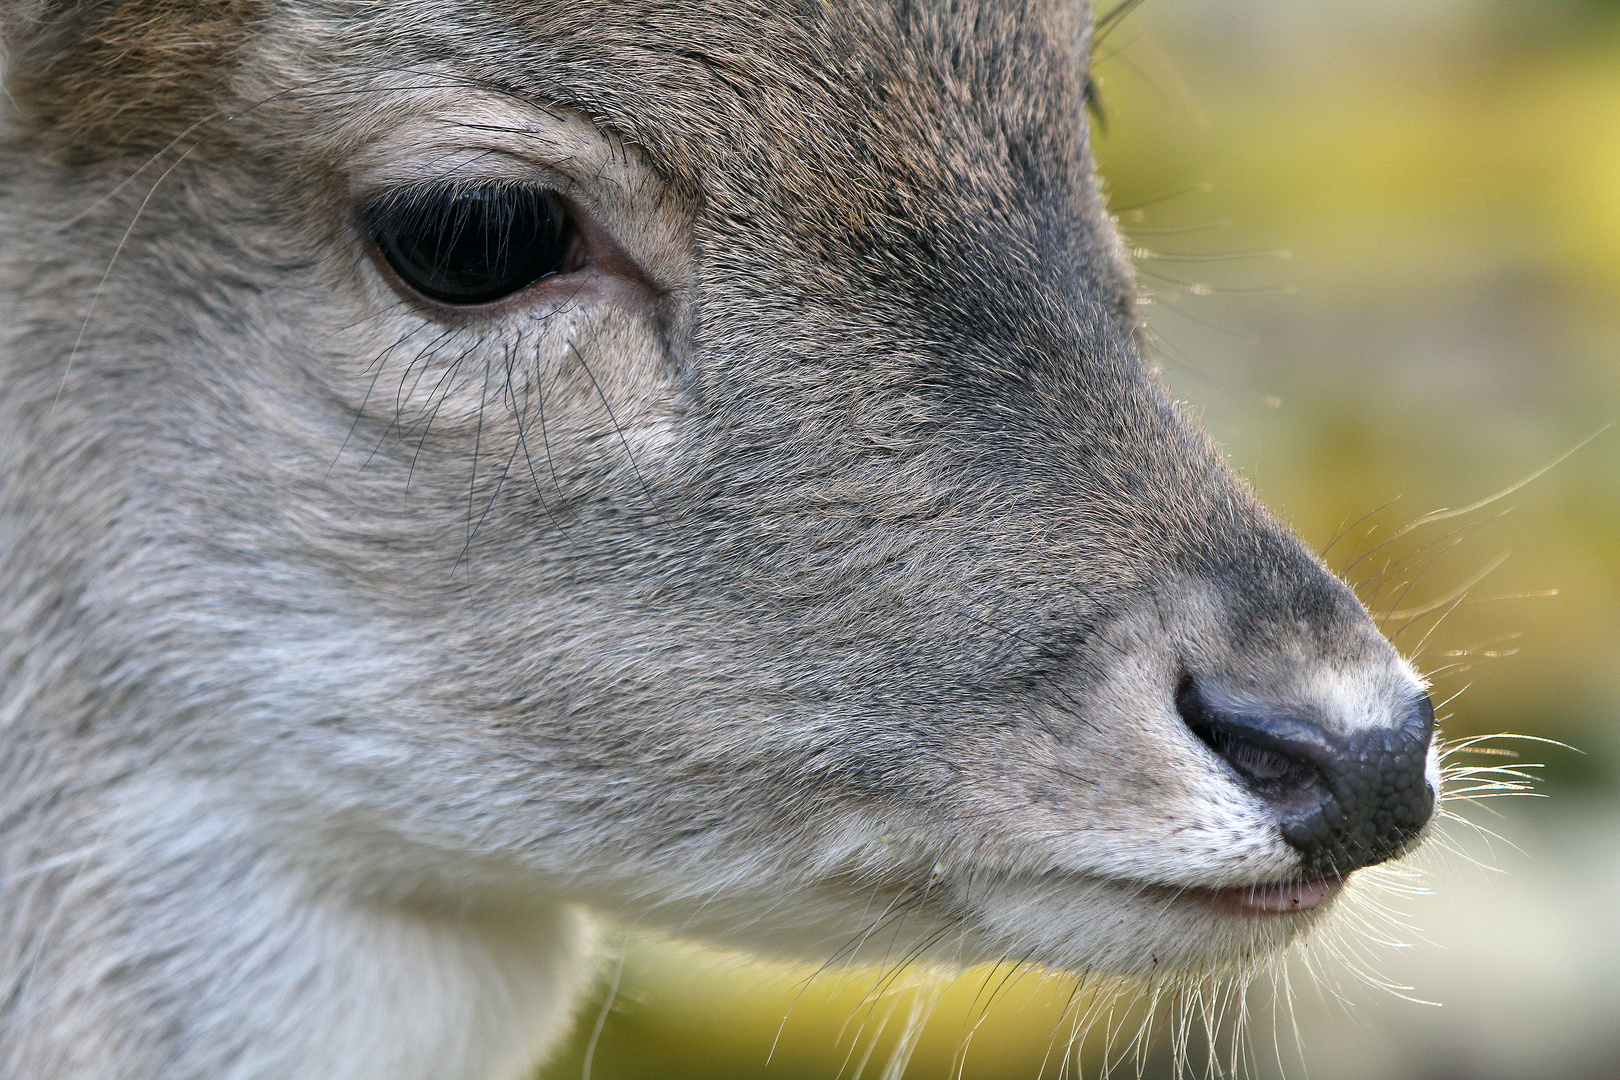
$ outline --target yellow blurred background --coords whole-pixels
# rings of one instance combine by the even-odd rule
[[[1617,1080],[1620,1064],[1620,427],[1605,431],[1548,471],[1489,506],[1394,537],[1401,526],[1435,510],[1467,506],[1537,472],[1620,415],[1620,3],[1573,0],[1148,0],[1097,45],[1105,125],[1097,143],[1112,206],[1136,251],[1160,367],[1268,502],[1355,581],[1375,613],[1424,608],[1472,583],[1465,602],[1386,627],[1432,677],[1448,740],[1508,730],[1568,744],[1495,742],[1542,766],[1541,795],[1470,805],[1418,859],[1429,894],[1387,901],[1411,927],[1383,945],[1350,928],[1293,964],[1291,1007],[1263,984],[1250,991],[1241,1072],[1328,1080]],[[614,953],[571,1049],[543,1072],[545,1080],[702,1077],[843,1080],[881,1076],[907,1023],[920,1031],[907,1077],[1022,1080],[1077,1075],[1068,1043],[1076,1009],[1089,1007],[1104,1020],[1078,1055],[1084,1076],[1100,1075],[1107,1032],[1115,1031],[1116,1075],[1172,1076],[1172,1023],[1134,1056],[1141,1010],[1021,973],[975,971],[937,995],[927,972],[874,988],[870,974],[774,968],[645,937],[609,937]]]

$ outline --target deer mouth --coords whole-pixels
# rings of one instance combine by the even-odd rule
[[[1190,888],[1179,892],[1179,899],[1202,904],[1223,914],[1245,916],[1261,916],[1311,910],[1334,897],[1342,888],[1345,879],[1338,877],[1324,877],[1308,881],[1265,883],[1219,889]]]

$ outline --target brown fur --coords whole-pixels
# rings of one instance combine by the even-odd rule
[[[114,0],[93,4],[50,4],[32,15],[38,22],[25,39],[31,48],[15,59],[22,74],[9,87],[17,107],[37,121],[37,129],[68,151],[94,158],[111,152],[150,153],[163,135],[178,136],[189,125],[212,117],[248,27],[260,7],[256,0]]]

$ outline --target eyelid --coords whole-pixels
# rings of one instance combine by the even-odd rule
[[[350,207],[363,207],[388,194],[418,185],[443,184],[454,186],[505,183],[553,188],[566,200],[593,246],[633,269],[634,277],[663,294],[683,290],[696,280],[693,240],[696,200],[672,197],[668,182],[635,145],[622,142],[566,108],[514,102],[511,97],[460,90],[447,105],[425,111],[420,102],[405,100],[388,127],[366,131],[345,154]]]
[[[534,190],[541,189],[555,192],[573,206],[594,209],[598,203],[578,180],[559,170],[540,166],[525,160],[508,158],[498,162],[488,155],[479,155],[475,162],[442,161],[434,168],[391,168],[366,178],[367,182],[355,186],[351,194],[354,203],[362,207],[372,207],[398,199],[422,195],[449,195],[453,197],[490,189]]]

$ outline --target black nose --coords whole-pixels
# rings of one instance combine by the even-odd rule
[[[1306,878],[1341,875],[1397,856],[1416,838],[1432,815],[1435,794],[1426,777],[1427,754],[1434,727],[1433,707],[1427,696],[1419,696],[1396,725],[1339,735],[1303,716],[1283,710],[1231,709],[1214,704],[1190,677],[1182,681],[1176,705],[1188,727],[1233,768],[1244,784],[1275,807],[1282,837],[1304,856]]]

